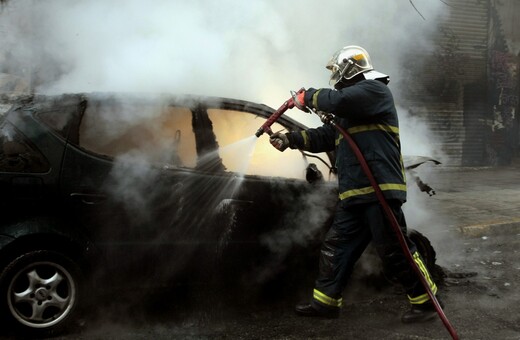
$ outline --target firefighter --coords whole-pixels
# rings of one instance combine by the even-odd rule
[[[322,243],[319,262],[319,273],[316,280],[311,302],[297,305],[295,310],[298,315],[337,318],[343,303],[342,293],[351,275],[355,264],[370,242],[374,244],[386,274],[397,279],[403,285],[411,305],[410,310],[403,314],[401,320],[406,323],[426,321],[435,317],[436,311],[416,272],[408,261],[390,224],[373,190],[356,157],[346,141],[331,124],[298,132],[274,133],[270,138],[271,144],[280,151],[290,148],[317,153],[335,150],[339,185],[339,198],[333,222]],[[390,77],[374,70],[369,55],[366,50],[358,46],[346,46],[336,52],[325,67],[331,71],[330,84],[334,89],[315,89],[301,90],[293,99],[295,106],[303,110],[307,107],[327,113],[324,119],[325,124],[332,118],[351,135],[364,155],[378,183],[402,230],[416,263],[424,275],[433,293],[437,293],[437,286],[432,280],[415,246],[407,236],[405,218],[401,206],[406,200],[406,182],[399,137],[398,117],[391,92],[387,86]]]

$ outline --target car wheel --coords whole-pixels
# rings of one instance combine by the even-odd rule
[[[10,263],[2,273],[0,277],[0,290],[5,317],[12,321],[16,327],[28,333],[42,335],[55,334],[69,324],[75,313],[79,298],[80,270],[79,266],[66,256],[56,252],[44,250],[39,250],[26,253],[20,256]]]

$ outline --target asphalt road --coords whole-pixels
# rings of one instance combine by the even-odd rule
[[[57,339],[450,339],[449,334],[439,318],[423,324],[404,325],[399,321],[400,315],[408,308],[406,300],[397,287],[386,287],[380,290],[373,287],[364,287],[361,280],[355,282],[348,288],[344,297],[347,302],[339,319],[330,320],[298,317],[293,312],[293,304],[305,296],[306,287],[298,287],[299,292],[286,299],[275,301],[270,300],[254,304],[242,303],[240,296],[220,296],[218,291],[206,286],[193,294],[194,299],[185,309],[173,306],[174,301],[167,294],[161,297],[172,303],[169,308],[161,302],[161,308],[155,308],[153,303],[147,302],[140,305],[126,305],[124,301],[108,303],[75,330]],[[449,249],[456,246],[463,255],[446,270],[448,276],[439,287],[445,306],[445,313],[461,339],[520,339],[520,266],[519,262],[520,234],[454,238],[443,246]]]

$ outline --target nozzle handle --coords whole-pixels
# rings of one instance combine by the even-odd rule
[[[269,134],[270,135],[272,134],[271,125],[278,120],[281,115],[286,111],[294,107],[294,103],[292,99],[293,98],[290,98],[283,103],[266,121],[257,131],[255,134],[259,138],[264,132]]]

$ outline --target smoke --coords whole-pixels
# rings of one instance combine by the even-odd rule
[[[337,0],[322,1],[277,1],[273,0],[246,2],[236,0],[175,2],[162,0],[151,3],[140,0],[82,1],[49,0],[45,1],[20,0],[8,2],[0,15],[1,43],[9,52],[12,65],[2,65],[14,71],[23,62],[25,70],[17,71],[28,73],[31,66],[37,91],[48,93],[102,91],[134,91],[188,93],[238,98],[262,102],[274,106],[286,99],[290,89],[297,89],[302,86],[327,86],[328,74],[324,66],[334,51],[345,45],[360,44],[370,52],[376,68],[396,78],[400,76],[401,60],[413,50],[429,48],[428,37],[436,17],[443,8],[441,1],[416,0],[415,4],[427,20],[423,20],[407,1],[370,0],[359,4]]]
[[[436,18],[447,9],[442,1],[414,0],[414,4],[426,20],[421,17],[408,1],[369,0],[361,2],[338,0],[313,1],[277,0],[251,1],[227,0],[216,1],[120,0],[107,1],[97,0],[48,0],[44,1],[16,0],[3,5],[0,14],[0,73],[10,73],[24,78],[36,92],[45,93],[89,92],[93,91],[160,92],[228,97],[263,103],[276,108],[289,97],[289,90],[313,87],[328,87],[328,71],[323,67],[335,51],[346,45],[361,45],[369,51],[375,68],[391,76],[390,86],[399,102],[402,94],[396,86],[409,75],[407,63],[411,54],[432,50],[430,36],[435,29]],[[408,116],[405,110],[400,110],[402,129],[403,150],[406,154],[431,156],[437,154],[428,141],[428,129],[423,123]],[[324,217],[307,213],[298,217],[300,229],[282,235],[266,236],[265,241],[279,249],[306,241],[306,235],[312,235]],[[316,117],[293,110],[288,114],[312,127],[320,124]],[[409,209],[417,211],[424,209],[409,204]],[[315,206],[311,199],[305,206]]]
[[[272,256],[269,260],[267,265],[257,272],[256,279],[261,282],[270,278],[276,274],[280,267],[287,259],[291,252],[296,248],[304,249],[321,237],[319,232],[323,233],[323,228],[332,222],[331,217],[333,213],[336,200],[336,192],[332,186],[327,186],[319,185],[311,189],[310,191],[297,196],[286,194],[288,190],[281,183],[273,185],[280,187],[274,191],[282,194],[286,205],[283,218],[281,222],[282,228],[273,231],[267,234],[261,235],[261,242],[270,249]]]
[[[82,1],[49,0],[45,1],[19,0],[7,2],[0,11],[0,46],[0,71],[24,77],[38,93],[56,93],[107,91],[184,93],[236,98],[264,103],[276,108],[288,98],[290,89],[328,86],[328,71],[323,67],[333,53],[344,45],[359,44],[369,51],[375,68],[392,76],[390,85],[399,103],[399,87],[395,87],[409,75],[407,62],[412,53],[431,49],[430,35],[435,29],[435,20],[447,7],[440,1],[416,0],[415,4],[421,15],[406,0],[392,1],[378,0],[364,1],[362,5],[342,0],[316,1],[277,1],[273,0],[246,2],[236,0],[175,2],[164,0],[151,3],[140,0]],[[422,133],[421,150],[415,150],[417,142],[403,143],[404,153],[431,155],[435,152],[424,139],[427,134]],[[319,125],[319,118],[295,111],[287,114],[311,126]],[[414,122],[408,135],[417,136],[426,129],[422,122]],[[401,118],[401,125],[412,118]],[[408,133],[402,128],[404,141]]]
[[[86,1],[47,0],[43,1],[20,0],[7,2],[0,10],[0,72],[22,76],[39,93],[89,92],[93,91],[160,92],[228,97],[263,103],[276,108],[289,97],[289,91],[305,87],[328,87],[328,71],[323,67],[334,52],[345,45],[358,44],[369,50],[375,68],[392,76],[390,86],[399,104],[401,97],[399,83],[411,81],[409,59],[414,53],[433,49],[430,36],[436,27],[436,19],[447,7],[440,1],[414,0],[420,16],[407,0],[392,1],[380,0],[364,1],[362,5],[350,1],[330,0],[322,2],[310,1],[279,1],[271,0],[247,2],[237,0],[176,2],[161,0],[151,3],[140,0]],[[423,142],[421,150],[415,150],[417,143],[403,143],[404,153],[431,155],[436,151]],[[288,115],[310,126],[320,125],[318,117],[292,110]],[[425,125],[415,120],[409,135],[417,136],[416,130],[425,131]],[[401,124],[411,118],[406,117]]]

